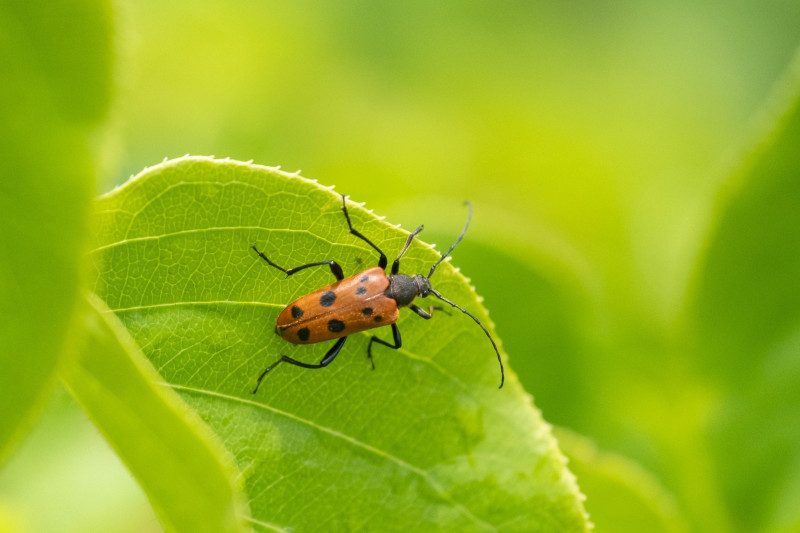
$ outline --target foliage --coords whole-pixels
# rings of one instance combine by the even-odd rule
[[[316,373],[286,365],[271,373],[254,397],[255,378],[282,353],[307,362],[321,357],[327,347],[291,346],[274,334],[271,326],[286,303],[331,281],[327,266],[290,278],[265,264],[249,246],[257,242],[277,264],[297,266],[332,256],[352,274],[375,261],[375,252],[349,234],[337,195],[295,175],[253,165],[200,158],[187,158],[155,166],[97,201],[96,260],[99,270],[94,288],[122,320],[166,380],[207,421],[234,454],[245,477],[254,523],[266,529],[404,531],[419,528],[429,531],[547,531],[556,523],[562,531],[584,531],[583,517],[576,487],[548,430],[511,374],[503,391],[496,390],[499,377],[493,351],[483,332],[465,317],[441,315],[446,322],[422,321],[411,313],[399,320],[404,345],[398,354],[375,348],[376,372],[371,372],[365,356],[369,332],[353,336],[333,365]],[[352,224],[388,251],[401,249],[407,235],[352,205]],[[489,320],[478,308],[476,294],[449,264],[441,265],[435,276],[437,290]],[[426,272],[439,254],[417,243],[404,257],[402,265],[405,272]]]
[[[5,2],[0,5],[0,113],[0,289],[0,364],[11,371],[0,372],[0,460],[17,439],[17,432],[42,400],[42,392],[50,387],[79,290],[81,262],[94,170],[88,144],[91,126],[102,118],[109,99],[110,31],[107,9],[87,3],[57,2],[50,6]],[[77,24],[60,24],[49,14],[80,19]],[[76,72],[70,68],[82,56],[82,68]],[[92,104],[73,106],[71,102],[82,102],[85,95]],[[42,157],[42,147],[47,147],[47,157]]]
[[[247,513],[238,481],[232,477],[236,470],[232,460],[196,415],[172,393],[157,386],[159,377],[116,318],[96,296],[90,296],[82,307],[80,317],[85,336],[76,342],[74,356],[69,362],[64,378],[66,385],[134,474],[148,495],[165,529],[169,531],[230,532],[242,530],[242,521]]]
[[[313,529],[410,530],[422,520],[444,529],[532,530],[584,529],[579,493],[599,531],[791,531],[800,528],[799,384],[797,271],[798,75],[796,53],[800,6],[793,2],[547,3],[486,4],[455,2],[218,2],[114,4],[83,1],[0,4],[0,460],[0,529],[140,531],[157,523],[169,530]],[[374,253],[344,230],[337,197],[326,188],[264,166],[204,158],[183,158],[139,169],[190,152],[284,165],[347,193],[393,223],[426,224],[423,240],[449,246],[463,221],[462,200],[473,199],[476,218],[452,260],[471,280],[447,264],[436,274],[441,290],[488,321],[481,294],[507,358],[508,388],[496,391],[497,367],[485,336],[465,316],[402,317],[403,351],[377,350],[374,373],[363,360],[367,334],[352,337],[335,363],[321,372],[280,366],[255,397],[248,392],[256,375],[281,352],[314,361],[324,346],[295,347],[279,342],[270,329],[280,306],[331,278],[323,269],[285,279],[256,259],[248,248],[255,240],[284,266],[333,257],[350,273],[374,264]],[[354,205],[355,223],[392,255],[407,234]],[[436,253],[421,241],[412,247],[403,271],[424,271]],[[522,387],[534,395],[547,420],[567,428],[555,434],[581,489],[576,488],[558,447]],[[108,190],[131,172],[139,177],[91,202],[93,189]],[[85,412],[111,445],[100,444]],[[130,485],[122,462],[147,494]],[[67,400],[56,376],[77,400]]]

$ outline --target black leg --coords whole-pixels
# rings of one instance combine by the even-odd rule
[[[435,310],[444,312],[446,314],[451,315],[451,313],[445,308],[441,306],[429,306],[428,311],[426,311],[414,304],[410,304],[409,308],[421,317],[425,319],[429,319],[432,318],[433,312]]]
[[[378,266],[384,269],[386,268],[388,261],[386,255],[373,243],[362,234],[358,231],[353,228],[351,222],[347,209],[346,204],[346,199],[345,195],[342,195],[342,199],[343,203],[342,208],[348,224],[350,233],[358,237],[363,240],[378,252],[380,255]]]
[[[392,329],[393,335],[394,345],[391,344],[375,336],[371,336],[368,346],[368,357],[372,365],[373,371],[375,368],[374,361],[371,353],[371,349],[373,342],[376,342],[383,345],[396,350],[397,349],[401,348],[402,344],[400,333],[398,328],[396,324],[392,324]]]
[[[409,308],[421,317],[427,320],[432,318],[434,308],[432,305],[427,312],[414,304],[410,304]]]
[[[322,367],[326,366],[331,363],[334,359],[339,353],[347,338],[346,336],[339,339],[324,356],[321,360],[318,367]]]
[[[339,339],[325,355],[322,359],[319,364],[309,364],[301,362],[287,356],[283,356],[277,361],[268,367],[258,378],[256,387],[253,391],[253,395],[256,393],[264,377],[279,364],[284,362],[308,369],[316,369],[325,367],[332,362],[339,353],[347,337],[343,337]]]
[[[285,269],[272,262],[266,255],[258,250],[254,244],[252,247],[258,254],[262,258],[271,266],[283,272],[288,276],[290,276],[295,273],[309,267],[327,265],[330,267],[331,271],[338,281],[344,279],[343,271],[336,261],[324,261],[316,262],[289,269]]]
[[[421,224],[415,231],[410,234],[406,241],[405,245],[398,256],[393,263],[391,271],[392,274],[396,274],[399,272],[400,260],[410,245],[415,236],[419,234],[425,227]]]

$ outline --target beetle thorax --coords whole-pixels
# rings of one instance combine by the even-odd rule
[[[409,305],[417,297],[424,297],[431,293],[432,288],[429,281],[422,275],[409,276],[404,274],[391,274],[388,276],[390,283],[389,287],[383,292],[386,296],[395,300],[400,307]]]

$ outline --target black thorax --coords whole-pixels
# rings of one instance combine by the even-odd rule
[[[394,299],[399,307],[407,306],[417,297],[425,297],[430,293],[431,289],[430,283],[424,276],[420,275],[410,276],[402,274],[391,274],[388,276],[390,284],[384,292],[387,297]]]

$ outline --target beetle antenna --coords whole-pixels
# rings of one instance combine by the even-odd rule
[[[431,294],[453,307],[458,309],[473,319],[481,328],[490,340],[497,355],[497,357],[501,371],[501,382],[499,388],[502,388],[504,383],[504,369],[502,360],[495,342],[488,331],[476,317],[455,303],[447,299],[435,290],[431,290]]]
[[[472,216],[472,203],[469,201],[464,202],[469,208],[468,216],[466,224],[460,235],[455,242],[449,249],[446,253],[442,255],[438,261],[431,267],[429,274],[427,277],[428,281],[430,279],[438,265],[446,258],[461,241],[465,235],[470,223]]]

